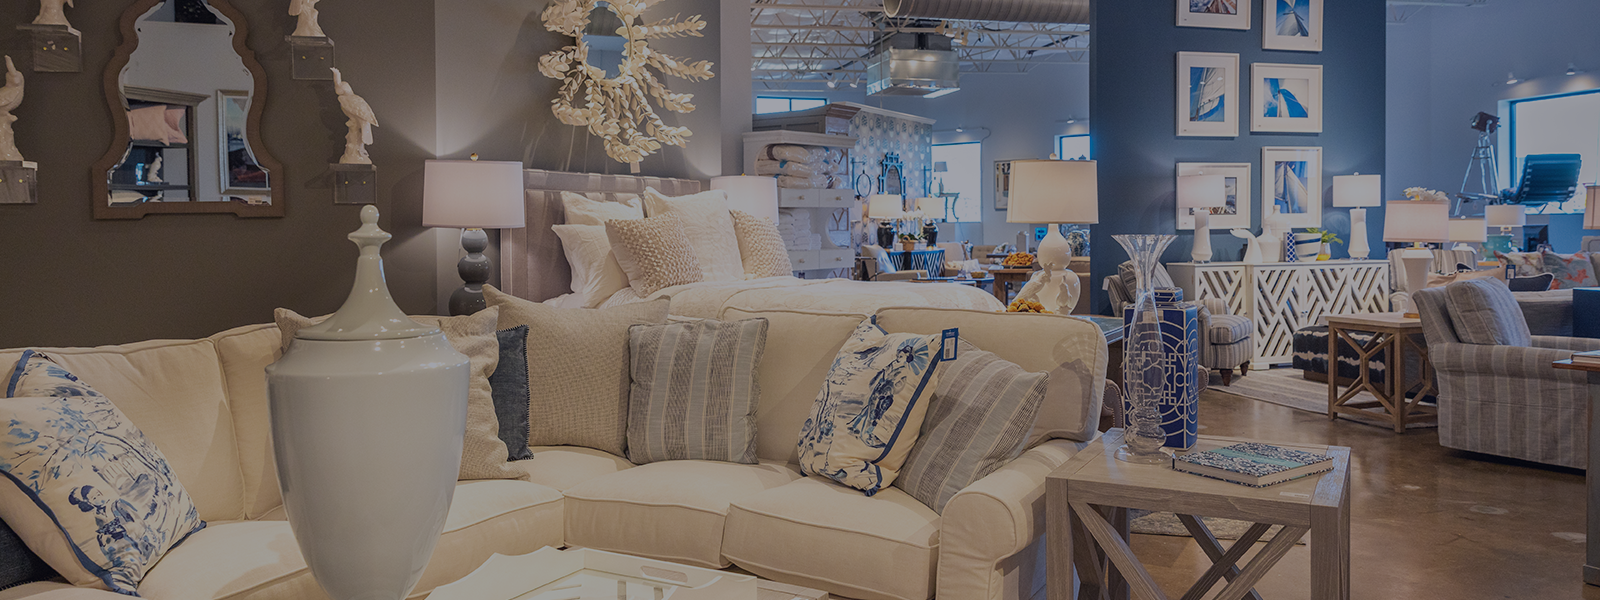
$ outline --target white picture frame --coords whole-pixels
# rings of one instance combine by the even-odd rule
[[[1253,0],[1176,0],[1177,26],[1245,30],[1249,30],[1252,25],[1252,10]]]
[[[1263,48],[1269,50],[1316,52],[1322,51],[1323,26],[1323,0],[1262,0],[1263,28]]]
[[[1322,147],[1262,147],[1262,192],[1261,201],[1263,221],[1272,214],[1272,207],[1279,206],[1288,227],[1300,228],[1321,227],[1323,196]],[[1283,185],[1279,185],[1279,174],[1283,175]]]
[[[1199,175],[1222,175],[1225,179],[1225,185],[1232,185],[1230,196],[1230,207],[1209,209],[1212,213],[1210,225],[1213,231],[1225,231],[1236,228],[1252,229],[1252,207],[1254,203],[1252,171],[1252,163],[1227,163],[1177,162],[1176,177]],[[1177,229],[1182,230],[1194,230],[1195,220],[1189,209],[1179,207],[1177,211]]]
[[[1239,133],[1239,117],[1241,101],[1239,93],[1239,55],[1226,53],[1178,52],[1177,57],[1176,79],[1177,83],[1176,113],[1177,135],[1193,137],[1237,137]]]
[[[1323,69],[1321,65],[1254,63],[1251,67],[1251,132],[1321,133],[1323,129]]]

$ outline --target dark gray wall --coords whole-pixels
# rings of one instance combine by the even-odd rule
[[[1188,261],[1193,234],[1176,232],[1174,176],[1176,162],[1249,162],[1253,164],[1253,225],[1259,230],[1262,207],[1260,148],[1264,146],[1323,146],[1324,201],[1322,225],[1339,231],[1348,242],[1348,210],[1331,208],[1331,175],[1382,172],[1385,166],[1385,17],[1383,0],[1326,0],[1323,52],[1315,53],[1262,50],[1262,2],[1252,0],[1255,21],[1250,31],[1176,27],[1173,0],[1125,0],[1118,2],[1095,2],[1092,13],[1090,97],[1093,158],[1099,161],[1100,225],[1093,228],[1092,280],[1084,286],[1094,291],[1094,310],[1103,312],[1109,305],[1098,283],[1128,257],[1110,236],[1114,233],[1181,233],[1163,258],[1163,262]],[[1324,134],[1250,134],[1248,112],[1240,110],[1240,136],[1229,139],[1176,137],[1175,133],[1176,53],[1180,51],[1228,52],[1240,54],[1240,93],[1247,99],[1251,62],[1314,64],[1324,65]],[[1214,260],[1235,260],[1242,242],[1225,231],[1213,231]],[[1369,232],[1381,240],[1382,209],[1369,210]],[[1373,242],[1373,257],[1385,257],[1381,242]],[[1343,246],[1335,248],[1335,257],[1345,256]]]
[[[0,208],[0,346],[112,344],[144,339],[204,336],[233,326],[271,321],[273,308],[283,306],[314,315],[335,310],[348,292],[357,252],[344,235],[358,226],[357,207],[333,206],[327,164],[339,158],[345,127],[330,82],[291,81],[285,36],[294,27],[281,2],[236,1],[250,23],[248,42],[267,72],[269,88],[263,118],[263,142],[285,167],[287,216],[281,219],[241,219],[228,215],[153,215],[137,221],[97,221],[90,218],[90,167],[109,147],[111,120],[101,85],[103,71],[120,36],[116,25],[127,2],[81,2],[67,14],[85,38],[84,71],[76,74],[28,73],[26,100],[17,113],[16,139],[24,155],[40,164],[38,205]],[[396,236],[386,249],[390,286],[403,309],[414,313],[434,311],[434,234],[420,227],[421,167],[434,148],[434,3],[429,0],[387,0],[376,11],[374,2],[330,2],[319,6],[323,27],[338,45],[338,63],[357,91],[373,105],[380,122],[371,151],[378,169],[383,226]],[[10,54],[26,66],[24,42],[11,25],[32,21],[37,3],[10,2],[0,7],[0,33]]]

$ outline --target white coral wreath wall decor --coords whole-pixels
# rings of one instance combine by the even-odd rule
[[[592,134],[603,139],[608,156],[622,163],[636,163],[666,145],[683,146],[692,132],[686,127],[666,125],[655,112],[646,95],[653,96],[663,108],[681,113],[693,112],[692,94],[674,93],[646,67],[692,81],[712,79],[711,61],[688,61],[653,51],[648,44],[648,40],[688,36],[701,37],[705,23],[698,14],[679,21],[677,17],[646,24],[639,17],[648,6],[661,0],[557,0],[541,14],[547,30],[575,38],[575,44],[541,57],[540,73],[563,82],[551,109],[564,124],[587,127]],[[607,5],[623,24],[616,32],[624,41],[618,77],[608,79],[604,69],[587,64],[589,48],[582,37],[594,8]]]

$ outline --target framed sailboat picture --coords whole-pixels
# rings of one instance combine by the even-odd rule
[[[1323,0],[1263,0],[1263,49],[1317,52],[1322,51],[1323,17]]]
[[[1200,175],[1219,175],[1224,176],[1225,206],[1208,208],[1211,214],[1210,225],[1215,231],[1223,232],[1236,228],[1250,229],[1252,225],[1253,181],[1251,177],[1252,163],[1214,163],[1180,162],[1177,166],[1177,177]],[[1191,212],[1202,209],[1179,208],[1177,212],[1177,229],[1182,230],[1194,230],[1195,218]]]
[[[1176,0],[1177,26],[1247,30],[1251,28],[1252,18],[1252,0]]]
[[[1271,207],[1276,206],[1280,214],[1284,215],[1288,226],[1297,228],[1320,227],[1322,212],[1322,147],[1262,147],[1262,200],[1263,218],[1271,214]]]
[[[1318,65],[1256,63],[1251,65],[1251,132],[1278,132],[1319,133],[1323,131],[1322,89],[1323,67]]]
[[[1177,57],[1177,136],[1234,137],[1238,136],[1239,93],[1239,54],[1222,53],[1178,52]]]

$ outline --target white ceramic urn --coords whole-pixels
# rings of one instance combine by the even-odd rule
[[[391,236],[377,227],[377,208],[368,205],[361,212],[362,227],[348,237],[361,248],[354,286],[342,308],[322,323],[299,331],[279,361],[267,367],[272,437],[280,487],[287,515],[302,555],[318,583],[333,600],[402,600],[411,592],[429,560],[449,512],[461,459],[469,379],[469,359],[453,349],[440,330],[411,321],[393,302],[384,280],[379,249]]]

